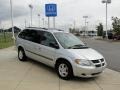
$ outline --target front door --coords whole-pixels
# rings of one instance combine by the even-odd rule
[[[41,31],[38,33],[42,33],[40,41],[40,45],[38,51],[39,55],[41,55],[41,59],[43,62],[44,63],[50,66],[54,66],[54,58],[56,54],[57,49],[55,49],[55,48],[50,46],[51,43],[57,43],[53,35],[52,34],[52,33],[44,31],[41,32]]]

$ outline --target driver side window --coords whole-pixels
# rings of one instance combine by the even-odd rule
[[[50,44],[52,43],[53,44],[57,44],[57,43],[54,37],[51,33],[47,32],[44,32],[43,35],[43,39],[41,40],[41,44],[47,46],[51,47]]]

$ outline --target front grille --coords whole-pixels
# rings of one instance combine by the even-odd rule
[[[97,68],[100,67],[105,66],[105,60],[103,59],[100,59],[96,60],[92,60],[92,62]]]
[[[92,60],[93,63],[99,63],[99,60]]]
[[[97,67],[101,67],[101,64],[97,64],[99,65],[94,65]]]

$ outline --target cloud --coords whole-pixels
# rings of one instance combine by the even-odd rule
[[[11,11],[10,7],[10,3],[9,0],[0,0],[0,20],[2,21],[10,19],[11,15],[10,9]],[[27,9],[21,6],[19,6],[15,5],[14,7],[13,5],[13,12],[14,12],[13,16],[14,18],[17,17],[23,16],[27,14],[28,14]]]
[[[13,2],[14,20],[14,24],[16,25],[23,26],[23,23],[26,18],[29,24],[30,20],[30,11],[28,5],[32,3],[34,8],[33,11],[33,21],[34,25],[38,26],[38,20],[37,14],[40,13],[41,15],[41,19],[44,17],[46,21],[48,19],[45,16],[45,12],[44,7],[45,3],[49,3],[53,2],[58,4],[58,17],[56,17],[56,21],[57,25],[62,26],[69,24],[73,24],[73,21],[76,20],[76,25],[77,23],[78,27],[84,25],[84,21],[83,17],[84,15],[88,15],[90,18],[87,20],[89,21],[89,25],[96,25],[96,21],[98,21],[98,20],[104,24],[105,24],[105,4],[102,4],[101,1],[103,0],[12,0]],[[10,0],[0,0],[0,21],[4,22],[5,21],[10,21]],[[108,24],[111,24],[111,17],[114,16],[120,16],[120,10],[119,12],[120,4],[120,0],[112,0],[112,2],[109,6],[108,4]],[[42,24],[42,20],[41,21]]]

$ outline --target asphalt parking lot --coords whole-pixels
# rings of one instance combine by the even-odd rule
[[[17,53],[14,47],[10,47],[10,48],[0,50],[0,90],[119,90],[120,88],[120,73],[109,69],[106,69],[104,73],[100,76],[96,78],[86,79],[79,78],[75,78],[69,81],[65,81],[58,78],[57,74],[55,73],[54,69],[53,69],[42,64],[31,60],[29,60],[26,62],[20,62],[17,58]]]
[[[120,42],[107,41],[97,40],[93,39],[95,38],[85,38],[87,39],[82,39],[86,44],[87,42],[87,45],[95,49],[101,53],[105,58],[108,64],[108,68],[109,68],[116,71],[120,72]]]

